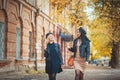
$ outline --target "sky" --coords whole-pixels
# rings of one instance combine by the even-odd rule
[[[90,21],[92,21],[95,17],[93,14],[92,16],[92,12],[94,11],[94,6],[86,6],[84,10],[85,13],[86,11],[87,16]],[[85,3],[88,4],[88,0],[84,0]]]
[[[89,20],[92,21],[95,17],[96,16],[92,15],[92,13],[94,10],[94,8],[92,7],[86,7],[84,11],[85,11]]]

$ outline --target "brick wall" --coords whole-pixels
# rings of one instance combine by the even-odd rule
[[[44,61],[43,50],[45,48],[46,44],[45,45],[46,40],[45,37],[46,33],[51,32],[53,32],[57,38],[58,36],[56,35],[57,31],[57,26],[53,23],[52,22],[47,16],[42,13],[37,14],[36,10],[37,10],[36,8],[32,7],[27,3],[26,4],[22,4],[22,0],[21,2],[18,0],[0,0],[0,18],[0,22],[5,22],[6,26],[5,39],[5,52],[4,54],[5,58],[4,60],[0,60],[0,72],[7,71],[19,70],[24,69],[35,66],[34,61],[35,63],[35,54],[37,54],[37,60],[38,66],[42,66],[44,65]],[[17,27],[20,28],[20,58],[18,59],[17,60],[16,55],[17,57],[16,50],[17,45],[16,47],[17,38],[16,40],[17,31],[16,29]],[[30,42],[30,31],[32,34],[32,39],[30,44]],[[30,45],[31,43],[31,47],[32,57],[30,57]],[[61,38],[59,37],[58,43],[61,43]],[[4,4],[1,4],[2,2],[6,4],[2,5]]]

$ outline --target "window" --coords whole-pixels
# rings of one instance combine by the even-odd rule
[[[21,31],[19,27],[17,27],[16,30],[16,59],[20,59],[20,41],[21,33],[20,35]]]
[[[29,35],[29,57],[32,58],[33,57],[32,54],[32,32],[30,30]]]
[[[29,0],[29,3],[34,6],[35,6],[35,4],[36,0]]]
[[[44,59],[44,49],[45,39],[43,35],[40,37],[42,37],[41,42],[42,45],[41,48],[42,51],[41,58]]]
[[[1,23],[0,21],[0,48],[1,46],[0,51],[0,59],[4,59],[4,40],[5,28],[4,23]]]
[[[4,44],[5,32],[5,27],[4,23],[1,23],[0,21],[0,60],[3,60],[4,58],[4,50],[5,52],[4,47],[5,47]]]
[[[42,0],[42,10],[45,14],[49,15],[49,0]]]

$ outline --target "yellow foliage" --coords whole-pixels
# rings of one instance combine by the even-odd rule
[[[101,57],[101,55],[97,54],[96,53],[93,57],[93,59],[100,59]]]
[[[102,19],[102,20],[98,18],[97,18],[91,23],[90,28],[91,33],[90,36],[91,34],[90,38],[92,43],[92,47],[94,47],[94,50],[91,51],[97,50],[96,51],[98,52],[96,53],[100,55],[98,56],[106,56],[111,57],[112,47],[111,43],[110,45],[111,41],[111,35],[108,29],[107,28],[111,26],[108,26],[112,23],[109,21],[109,23],[107,23],[105,22],[109,20],[106,19]]]
[[[54,18],[58,18],[60,14],[61,16],[61,13],[64,17],[59,17],[62,19],[58,20],[55,21],[59,21],[61,24],[63,22],[63,20],[65,25],[67,22],[64,21],[65,20],[64,18],[66,17],[64,16],[69,16],[68,19],[69,20],[66,19],[66,21],[68,21],[72,24],[74,24],[76,26],[84,25],[88,20],[87,19],[86,13],[83,11],[86,5],[85,4],[85,3],[79,0],[71,0],[73,1],[69,0],[50,0],[50,4],[54,7],[55,7],[55,11],[53,12],[51,12],[51,16],[54,16]],[[74,15],[72,10],[75,10],[75,14]]]
[[[57,7],[57,12],[60,13],[61,13],[66,6],[66,5],[70,4],[70,1],[72,0],[50,0],[51,5],[55,7],[56,5]]]

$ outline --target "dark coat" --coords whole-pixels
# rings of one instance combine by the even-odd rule
[[[86,40],[85,39],[84,43],[81,44],[79,48],[80,53],[80,57],[85,58],[86,58],[86,61],[88,61],[90,53],[90,41]],[[77,47],[78,38],[77,38],[74,40],[73,47],[69,49],[70,51],[74,52],[74,57],[76,57]]]
[[[53,46],[51,46],[48,44],[44,55],[46,58],[45,60],[46,64],[46,68],[45,66],[46,73],[58,73],[62,71],[61,66],[63,63],[62,54],[61,53],[59,44],[55,43],[53,43]],[[53,55],[51,54],[56,53]],[[51,48],[52,50],[53,51],[50,50]],[[56,58],[53,57],[58,57]]]

